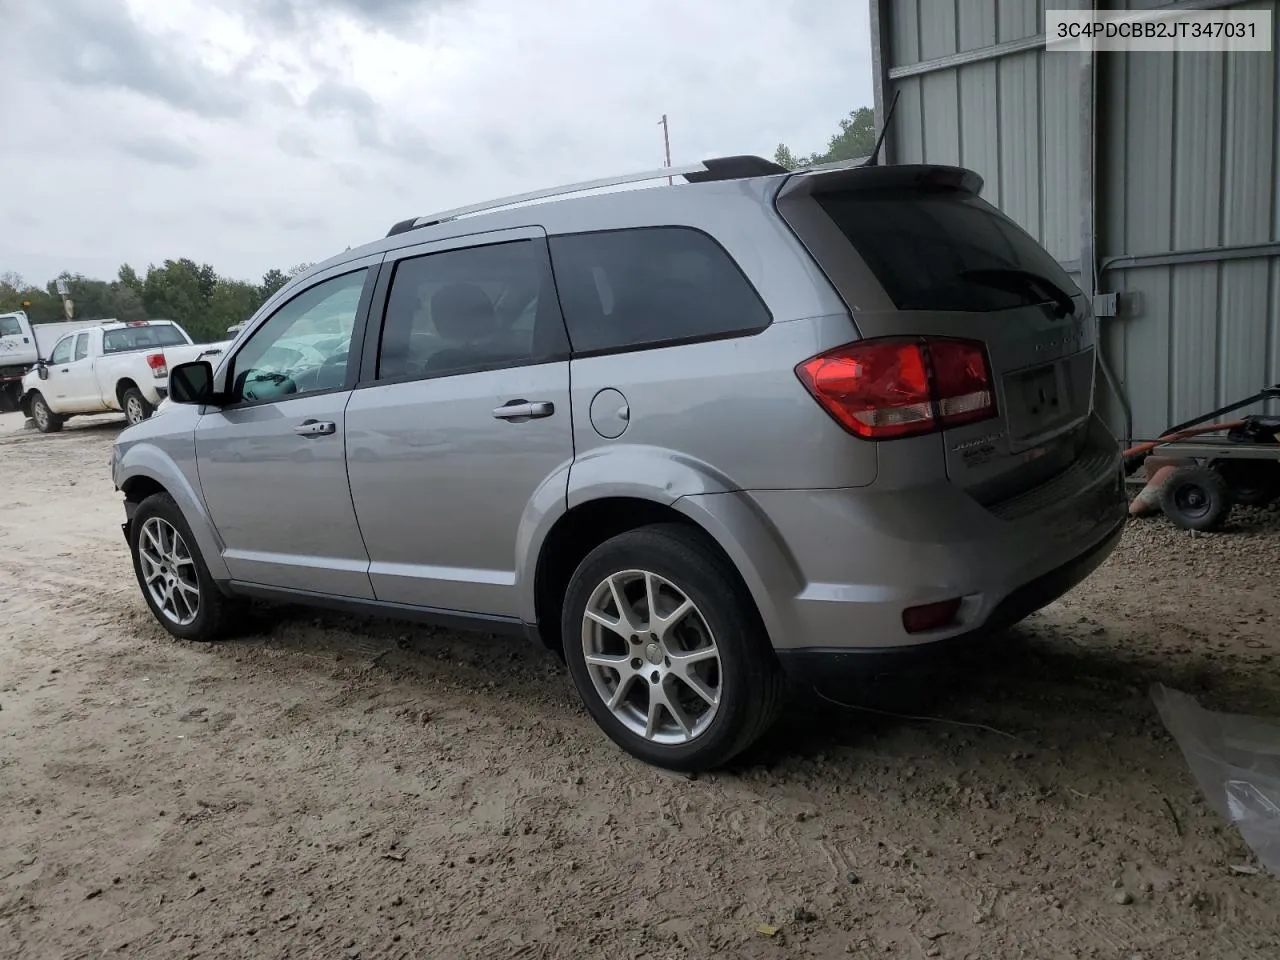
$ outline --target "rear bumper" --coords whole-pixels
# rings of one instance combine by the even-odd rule
[[[999,601],[983,623],[967,632],[924,643],[878,648],[814,647],[777,649],[778,658],[789,677],[796,683],[816,687],[838,686],[886,677],[893,678],[941,673],[950,669],[960,657],[972,650],[978,643],[1017,623],[1063,596],[1087,578],[1109,557],[1121,538],[1126,521],[1120,520],[1104,537],[1085,552],[1047,573],[1016,588]]]
[[[793,571],[789,584],[777,575],[748,577],[775,647],[784,658],[791,651],[895,652],[898,648],[935,647],[937,643],[1009,625],[1054,600],[1106,558],[1128,513],[1119,448],[1100,422],[1093,423],[1091,440],[1076,464],[1060,476],[1021,496],[1016,510],[985,508],[947,481],[927,481],[916,487],[759,491],[736,495],[750,500],[756,516],[768,524],[770,537],[756,536],[745,554],[756,567],[772,543],[787,554],[774,568]],[[907,608],[959,600],[959,611],[949,626],[910,634],[902,621]]]

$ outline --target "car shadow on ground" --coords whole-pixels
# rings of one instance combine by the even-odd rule
[[[943,745],[965,767],[1049,750],[1066,766],[1090,766],[1104,744],[1113,764],[1137,771],[1149,761],[1155,741],[1168,740],[1149,696],[1157,682],[1204,698],[1205,705],[1241,712],[1273,712],[1280,694],[1263,679],[1215,656],[1211,649],[1170,659],[1138,649],[1143,638],[1118,632],[1089,646],[1035,620],[967,646],[965,650],[943,659],[935,671],[825,689],[794,687],[776,727],[734,763],[729,772],[763,768],[779,775],[808,759],[852,763],[873,744],[881,758],[906,758]],[[578,702],[561,659],[528,641],[278,606],[256,607],[234,645],[260,645],[313,658],[361,663],[370,684],[383,680],[412,685],[443,681],[483,707],[490,699],[519,707],[521,698],[529,696],[529,711],[547,710],[548,683],[557,703]],[[592,723],[583,711],[584,730]]]

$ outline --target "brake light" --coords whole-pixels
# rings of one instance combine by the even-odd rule
[[[155,353],[147,356],[147,363],[151,370],[154,377],[159,378],[167,377],[168,373],[166,359],[164,353]]]
[[[992,375],[984,347],[979,343],[957,339],[888,337],[845,345],[802,362],[796,368],[796,375],[824,409],[849,432],[863,439],[882,440],[913,436],[992,418],[996,413]]]

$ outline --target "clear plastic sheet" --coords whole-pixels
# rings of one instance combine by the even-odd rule
[[[1209,804],[1220,815],[1234,823],[1247,844],[1272,874],[1280,875],[1280,720],[1214,712],[1202,708],[1193,696],[1155,684],[1151,695],[1164,724],[1177,742]]]

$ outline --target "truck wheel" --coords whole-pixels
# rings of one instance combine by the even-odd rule
[[[563,644],[568,669],[589,713],[615,743],[642,761],[675,770],[693,771],[721,766],[758,739],[774,720],[782,703],[783,677],[767,635],[751,599],[732,566],[696,533],[675,524],[660,524],[626,532],[601,544],[580,563],[567,588],[562,617]]]
[[[125,391],[122,397],[122,405],[128,425],[134,425],[148,419],[155,410],[138,389],[131,387]]]
[[[1161,507],[1166,517],[1176,525],[1184,529],[1199,531],[1217,530],[1225,522],[1233,506],[1230,490],[1225,479],[1215,470],[1204,467],[1185,467],[1175,471],[1164,484],[1161,493]]]
[[[32,418],[38,430],[43,433],[55,433],[61,430],[65,422],[63,418],[51,411],[42,395],[37,393],[32,397],[30,405]]]
[[[13,412],[19,410],[21,389],[19,384],[15,382],[7,382],[0,385],[0,412]]]

